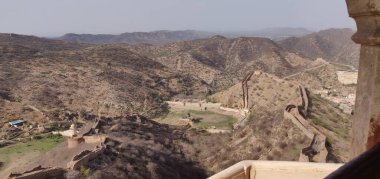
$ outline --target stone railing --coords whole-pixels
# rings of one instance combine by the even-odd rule
[[[282,179],[286,178],[297,179],[320,179],[325,177],[343,165],[341,164],[320,163],[298,162],[276,161],[263,161],[245,160],[247,161],[242,161],[208,178],[211,179]]]

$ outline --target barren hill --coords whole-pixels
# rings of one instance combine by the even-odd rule
[[[288,104],[297,102],[299,95],[297,90],[298,86],[285,80],[279,78],[273,75],[258,71],[252,74],[250,78],[247,82],[248,88],[248,103],[247,110],[255,110],[266,109],[266,111],[274,111],[283,109]],[[227,90],[217,93],[209,97],[212,101],[216,101],[221,102],[224,106],[234,108],[243,108],[243,96],[242,83],[238,83],[233,86]]]
[[[293,37],[280,41],[279,44],[284,48],[299,54],[303,56],[308,57],[314,59],[318,58],[322,58],[329,61],[358,66],[359,52],[359,46],[351,40],[351,36],[353,35],[354,31],[350,29],[330,29],[326,30],[323,30],[319,32],[310,34],[302,37]]]
[[[183,133],[187,132],[183,129],[177,129],[163,125],[142,117],[139,119],[129,117],[125,118],[120,118],[108,119],[100,128],[101,134],[107,134],[111,140],[106,145],[108,146],[105,152],[101,155],[89,162],[89,167],[93,172],[92,176],[102,178],[190,178],[205,178],[205,171],[196,165],[198,164],[193,162],[186,157],[184,153],[183,144],[189,144],[189,142]]]
[[[298,160],[301,149],[309,145],[310,140],[306,136],[292,121],[284,117],[284,110],[290,104],[302,104],[298,86],[301,81],[293,82],[262,72],[254,72],[247,82],[248,108],[251,111],[245,125],[234,130],[232,134],[224,136],[212,135],[208,138],[203,137],[195,146],[199,148],[203,148],[207,146],[214,146],[206,151],[201,150],[200,155],[207,158],[203,164],[216,171],[230,165],[235,162],[245,159],[261,160]],[[333,103],[309,91],[308,99],[310,104],[309,113],[306,119],[327,137],[326,149],[330,152],[326,160],[332,162],[343,161],[347,161],[349,154],[347,153],[350,141],[350,115],[344,113]],[[215,94],[209,97],[210,100],[220,102],[228,107],[241,108],[243,102],[244,92],[242,89],[242,84],[238,83],[229,89]],[[223,146],[212,144],[216,141],[223,141]],[[210,153],[216,153],[217,155],[210,155]]]
[[[88,45],[57,40],[53,40],[49,39],[23,35],[14,34],[10,34],[0,33],[0,47],[5,48],[11,49],[12,48],[18,48],[14,50],[15,53],[23,49],[28,48],[31,50],[36,51],[40,50],[47,51],[51,51],[70,50],[77,49],[82,47],[86,47]],[[4,52],[0,54],[3,56]]]
[[[66,111],[71,111],[75,112],[84,111],[96,114],[101,113],[112,116],[127,112],[141,112],[147,115],[156,115],[166,108],[162,102],[175,94],[184,93],[190,95],[197,92],[206,94],[207,86],[191,76],[172,72],[162,64],[118,46],[97,46],[68,50],[71,46],[61,49],[60,41],[48,41],[48,46],[56,51],[35,49],[26,45],[22,46],[17,45],[17,41],[27,37],[20,36],[16,41],[10,40],[13,45],[1,45],[0,68],[0,94],[2,114],[0,118],[6,119],[13,118],[18,118],[26,106],[32,105],[53,119],[58,119],[59,113]],[[20,109],[6,110],[7,106],[20,106]],[[59,42],[57,46],[53,44]]]
[[[280,76],[284,76],[295,72],[306,67],[311,63],[310,59],[301,57],[282,48],[269,39],[263,38],[242,38],[230,39],[220,36],[215,36],[211,38],[181,42],[168,45],[158,46],[147,45],[135,46],[131,46],[133,51],[147,55],[151,58],[163,64],[174,71],[185,72],[193,75],[218,88],[229,87],[237,82],[249,71],[256,70],[260,70]]]

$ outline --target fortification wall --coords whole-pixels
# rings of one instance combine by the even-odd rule
[[[300,90],[301,97],[302,101],[302,107],[304,111],[305,113],[306,111],[306,115],[308,113],[309,105],[309,99],[308,97],[306,88],[302,86],[299,86]]]
[[[106,138],[105,136],[96,135],[94,136],[83,136],[85,144],[86,143],[97,143],[101,144],[105,142]]]
[[[307,129],[303,124],[299,122],[299,120],[290,113],[286,111],[284,111],[284,117],[285,119],[289,119],[304,133],[308,138],[312,139],[314,135],[314,133]]]
[[[75,137],[73,138],[68,138],[68,148],[73,148],[77,147],[80,143],[86,142],[85,141],[83,137]]]
[[[251,72],[247,75],[246,75],[242,82],[243,99],[243,109],[248,109],[248,98],[249,100],[248,91],[248,82],[251,78],[254,73],[252,72]]]
[[[310,145],[302,150],[300,153],[299,161],[304,162],[325,162],[328,154],[328,152],[325,146],[326,141],[326,137],[327,136],[315,134],[317,135],[314,135],[313,139]]]
[[[64,174],[66,173],[66,170],[61,168],[43,168],[40,166],[28,171],[27,171],[21,174],[11,174],[7,177],[10,179],[36,179],[53,178],[64,178]]]
[[[90,152],[84,155],[81,153],[73,157],[72,161],[70,161],[67,165],[68,168],[75,170],[79,170],[81,166],[87,165],[89,161],[95,158],[99,155],[103,153],[106,148],[103,144],[102,146],[98,147],[98,146],[93,150]]]
[[[306,88],[299,86],[300,91],[301,99],[302,104],[298,106],[292,104],[287,106],[284,111],[284,118],[289,119],[308,137],[312,140],[310,146],[306,147],[301,151],[299,161],[318,162],[325,162],[328,153],[325,146],[326,140],[326,136],[322,133],[315,127],[306,119],[308,113],[309,105],[309,101]]]

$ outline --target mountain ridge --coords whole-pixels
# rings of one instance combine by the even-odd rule
[[[122,33],[117,35],[109,34],[81,34],[69,33],[55,39],[63,40],[71,42],[87,43],[94,44],[109,44],[126,43],[135,45],[138,44],[152,44],[156,45],[173,43],[181,41],[209,38],[213,36],[218,35],[224,36],[228,38],[247,37],[264,37],[269,38],[273,40],[280,40],[289,37],[298,37],[303,36],[309,34],[313,32],[304,28],[270,28],[258,30],[250,31],[241,31],[219,32],[208,31],[186,30],[173,31],[167,30],[163,30],[147,32],[132,32]]]
[[[340,29],[336,29],[332,28],[313,33],[302,37],[292,37],[278,42],[279,45],[288,50],[313,59],[322,58],[328,61],[346,64],[352,65],[358,68],[359,50],[360,46],[356,44],[351,40],[351,36],[355,33],[353,30],[348,28]]]

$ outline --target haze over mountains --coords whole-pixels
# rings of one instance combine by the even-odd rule
[[[74,42],[84,43],[99,44],[121,43],[136,44],[165,44],[177,42],[182,41],[200,39],[204,38],[208,38],[216,35],[220,35],[231,38],[242,37],[262,37],[269,38],[274,40],[278,40],[283,39],[290,37],[298,37],[306,35],[313,32],[303,28],[269,28],[267,29],[252,31],[223,32],[211,32],[190,30],[180,31],[164,31],[142,32],[123,33],[119,35],[103,34],[76,34],[72,33],[66,34],[58,38],[59,39]]]

